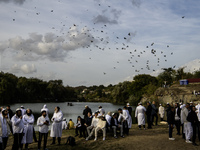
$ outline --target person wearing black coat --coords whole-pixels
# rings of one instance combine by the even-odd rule
[[[75,133],[76,134],[75,137],[79,135],[78,132],[78,130],[80,134],[79,138],[83,137],[82,136],[82,133],[85,139],[86,137],[86,136],[85,132],[86,128],[84,124],[85,124],[85,120],[83,119],[79,116],[78,115],[77,121]]]
[[[180,119],[180,114],[181,110],[179,106],[179,103],[176,103],[175,106],[175,124],[177,131],[177,135],[180,135],[180,128],[181,124]]]
[[[171,107],[171,110],[169,110],[167,116],[167,120],[169,127],[169,140],[174,140],[176,139],[172,137],[173,130],[175,122],[175,115],[174,111],[175,111],[174,107]]]
[[[190,122],[191,122],[193,129],[193,133],[192,142],[194,146],[197,146],[196,142],[195,144],[196,136],[196,130],[198,123],[198,118],[196,112],[195,113],[196,109],[195,106],[190,107],[193,108],[191,110],[188,114],[187,120]]]
[[[117,114],[118,113],[113,113],[112,115],[111,122],[111,126],[113,130],[114,134],[114,138],[117,138],[116,132],[117,134],[116,130],[119,129],[120,129],[120,131],[121,137],[125,137],[123,135],[123,125],[121,125],[118,123]]]
[[[86,121],[86,120],[88,116],[88,112],[90,112],[92,115],[92,112],[90,108],[88,108],[90,107],[86,105],[84,111],[83,109],[83,113],[85,121]]]
[[[151,119],[152,107],[150,103],[151,102],[147,102],[147,107],[146,111],[147,109],[146,113],[147,117],[148,129],[149,129],[153,128],[151,126],[152,124]]]

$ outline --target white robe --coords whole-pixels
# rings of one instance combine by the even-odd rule
[[[29,144],[33,142],[33,131],[34,117],[33,115],[29,116],[27,114],[23,116],[24,128],[24,135],[22,141],[23,144],[28,143],[29,143]]]
[[[62,130],[66,130],[67,129],[67,125],[66,121],[62,121]]]
[[[123,110],[123,114],[124,118],[127,122],[129,130],[132,126],[132,119],[130,115],[128,110]]]
[[[159,114],[162,119],[164,116],[165,110],[163,106],[160,106],[159,109]]]
[[[37,121],[37,125],[39,126],[39,132],[42,133],[48,133],[48,128],[49,130],[48,126],[50,125],[50,122],[49,118],[47,115],[46,117],[42,116],[40,117],[39,117]],[[49,123],[48,125],[44,124],[44,122],[45,122],[48,121]]]
[[[50,137],[61,137],[62,135],[62,125],[63,115],[62,111],[60,111],[56,113],[55,111],[51,120],[53,122],[52,125],[51,130]]]
[[[140,105],[136,107],[135,113],[135,117],[137,117],[138,123],[138,125],[145,125],[145,116],[146,108],[144,106]]]

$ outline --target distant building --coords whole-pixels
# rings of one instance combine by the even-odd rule
[[[185,79],[179,80],[181,86],[182,85],[186,85],[191,84],[200,83],[200,78],[195,78],[197,79]]]

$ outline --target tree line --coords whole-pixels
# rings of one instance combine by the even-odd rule
[[[169,86],[181,79],[200,78],[200,71],[196,71],[192,73],[184,72],[184,68],[179,68],[177,71],[172,68],[163,68],[163,72],[162,72],[156,77],[152,76],[148,74],[143,74],[137,75],[133,77],[133,81],[125,81],[116,85],[111,84],[107,86],[102,85],[96,86],[96,85],[88,87],[84,86],[74,87],[64,86],[62,80],[56,80],[44,81],[40,79],[34,78],[18,77],[10,73],[0,72],[0,104],[3,105],[16,103],[31,102],[29,103],[42,102],[55,102],[80,101],[110,102],[117,104],[124,104],[127,102],[131,103],[132,105],[136,105],[144,96],[148,97],[153,96],[156,89],[164,85],[168,85]]]

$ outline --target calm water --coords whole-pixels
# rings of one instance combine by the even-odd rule
[[[11,110],[12,108],[13,112],[22,105],[26,108],[25,109],[29,108],[32,109],[34,117],[35,117],[35,122],[36,122],[38,117],[39,117],[41,113],[40,112],[43,107],[44,104],[46,104],[50,114],[49,113],[50,120],[54,111],[55,106],[59,106],[60,107],[62,112],[63,112],[64,118],[68,119],[67,120],[68,123],[69,119],[72,119],[75,124],[76,122],[77,116],[83,116],[82,114],[86,104],[87,105],[92,109],[92,112],[96,112],[94,111],[98,110],[98,106],[100,105],[105,109],[106,113],[109,111],[114,112],[118,110],[118,108],[123,108],[123,106],[121,105],[116,105],[109,103],[105,103],[87,102],[72,102],[73,106],[67,106],[68,102],[64,102],[66,103],[31,103],[15,104],[11,105]],[[38,130],[38,128],[35,124],[35,129]]]

